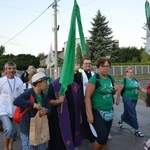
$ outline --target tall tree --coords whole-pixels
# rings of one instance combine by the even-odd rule
[[[89,47],[91,54],[91,59],[94,60],[98,60],[96,59],[100,56],[104,57],[105,56],[110,55],[111,49],[112,46],[111,46],[113,42],[112,39],[113,36],[111,36],[112,32],[112,29],[108,27],[108,23],[110,22],[106,21],[106,17],[101,14],[100,10],[99,9],[96,15],[94,19],[93,17],[93,22],[91,22],[92,26],[93,26],[91,30],[89,31],[91,35],[90,38],[89,43]]]
[[[118,45],[114,43],[115,44],[112,44],[111,58],[111,62],[117,62],[115,61],[119,59],[118,52],[119,54],[119,49]]]
[[[76,63],[81,65],[82,57],[81,48],[79,44],[78,43],[76,50]]]
[[[91,54],[89,49],[89,45],[87,41],[86,46],[86,52],[83,56],[83,60],[85,58],[91,58]]]

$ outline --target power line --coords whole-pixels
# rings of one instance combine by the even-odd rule
[[[62,18],[59,12],[58,13],[60,18],[64,26],[67,33],[68,33],[68,31]]]
[[[25,11],[38,12],[40,11],[38,11],[32,10],[23,8],[15,7],[3,5],[0,4],[0,7],[5,7],[11,9],[9,8],[14,9],[16,9]]]
[[[18,33],[7,41],[2,45],[4,45],[11,41],[15,38],[25,30],[32,24],[42,15],[54,4],[54,2],[48,6],[41,14],[37,17],[29,24],[23,29]]]
[[[58,10],[58,13],[62,23],[63,23],[65,29],[68,34],[68,31],[64,22]],[[88,2],[87,2],[81,5],[81,6],[85,6],[98,0],[93,0]],[[71,10],[71,8],[68,9],[60,12],[63,13]]]

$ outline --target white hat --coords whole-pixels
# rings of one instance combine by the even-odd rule
[[[43,68],[39,68],[35,71],[38,73],[41,72],[45,73],[45,69]]]
[[[46,79],[48,79],[48,77],[42,72],[41,72],[34,74],[32,77],[32,83],[37,83]]]

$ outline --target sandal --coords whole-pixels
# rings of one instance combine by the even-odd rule
[[[146,140],[143,144],[144,146],[144,150],[150,150],[150,149],[146,144]]]
[[[134,135],[138,136],[139,137],[144,137],[144,134],[143,133],[139,131],[135,131]]]
[[[123,129],[125,128],[122,122],[120,120],[118,123],[120,128]]]

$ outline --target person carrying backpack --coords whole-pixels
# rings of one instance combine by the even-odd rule
[[[107,148],[107,144],[108,138],[112,124],[113,118],[113,97],[114,93],[118,90],[118,86],[113,84],[115,81],[113,77],[110,75],[108,73],[110,69],[111,65],[110,59],[106,58],[100,58],[98,61],[96,66],[99,72],[99,74],[98,72],[99,78],[97,82],[97,75],[93,75],[89,80],[86,88],[85,95],[85,104],[88,116],[87,117],[87,121],[91,124],[92,124],[97,134],[97,137],[95,137],[94,146],[94,150],[98,150],[96,149],[102,150],[106,150]]]
[[[21,79],[23,83],[25,83],[29,81],[28,77],[30,73],[30,72],[34,71],[35,73],[36,70],[34,66],[31,65],[27,67],[29,68],[23,72],[20,78]]]
[[[124,107],[124,111],[119,122],[118,123],[121,129],[125,128],[124,127],[123,122],[127,123],[129,125],[133,128],[135,129],[134,135],[140,137],[144,137],[144,135],[143,133],[139,131],[139,127],[137,119],[136,107],[138,99],[138,91],[141,91],[143,93],[147,93],[147,90],[142,87],[137,80],[133,77],[134,71],[132,67],[127,67],[126,70],[126,77],[121,80],[120,83],[119,87],[120,89],[118,93],[117,92],[117,97],[116,104],[119,105],[120,101],[120,96],[122,96],[123,103]]]

